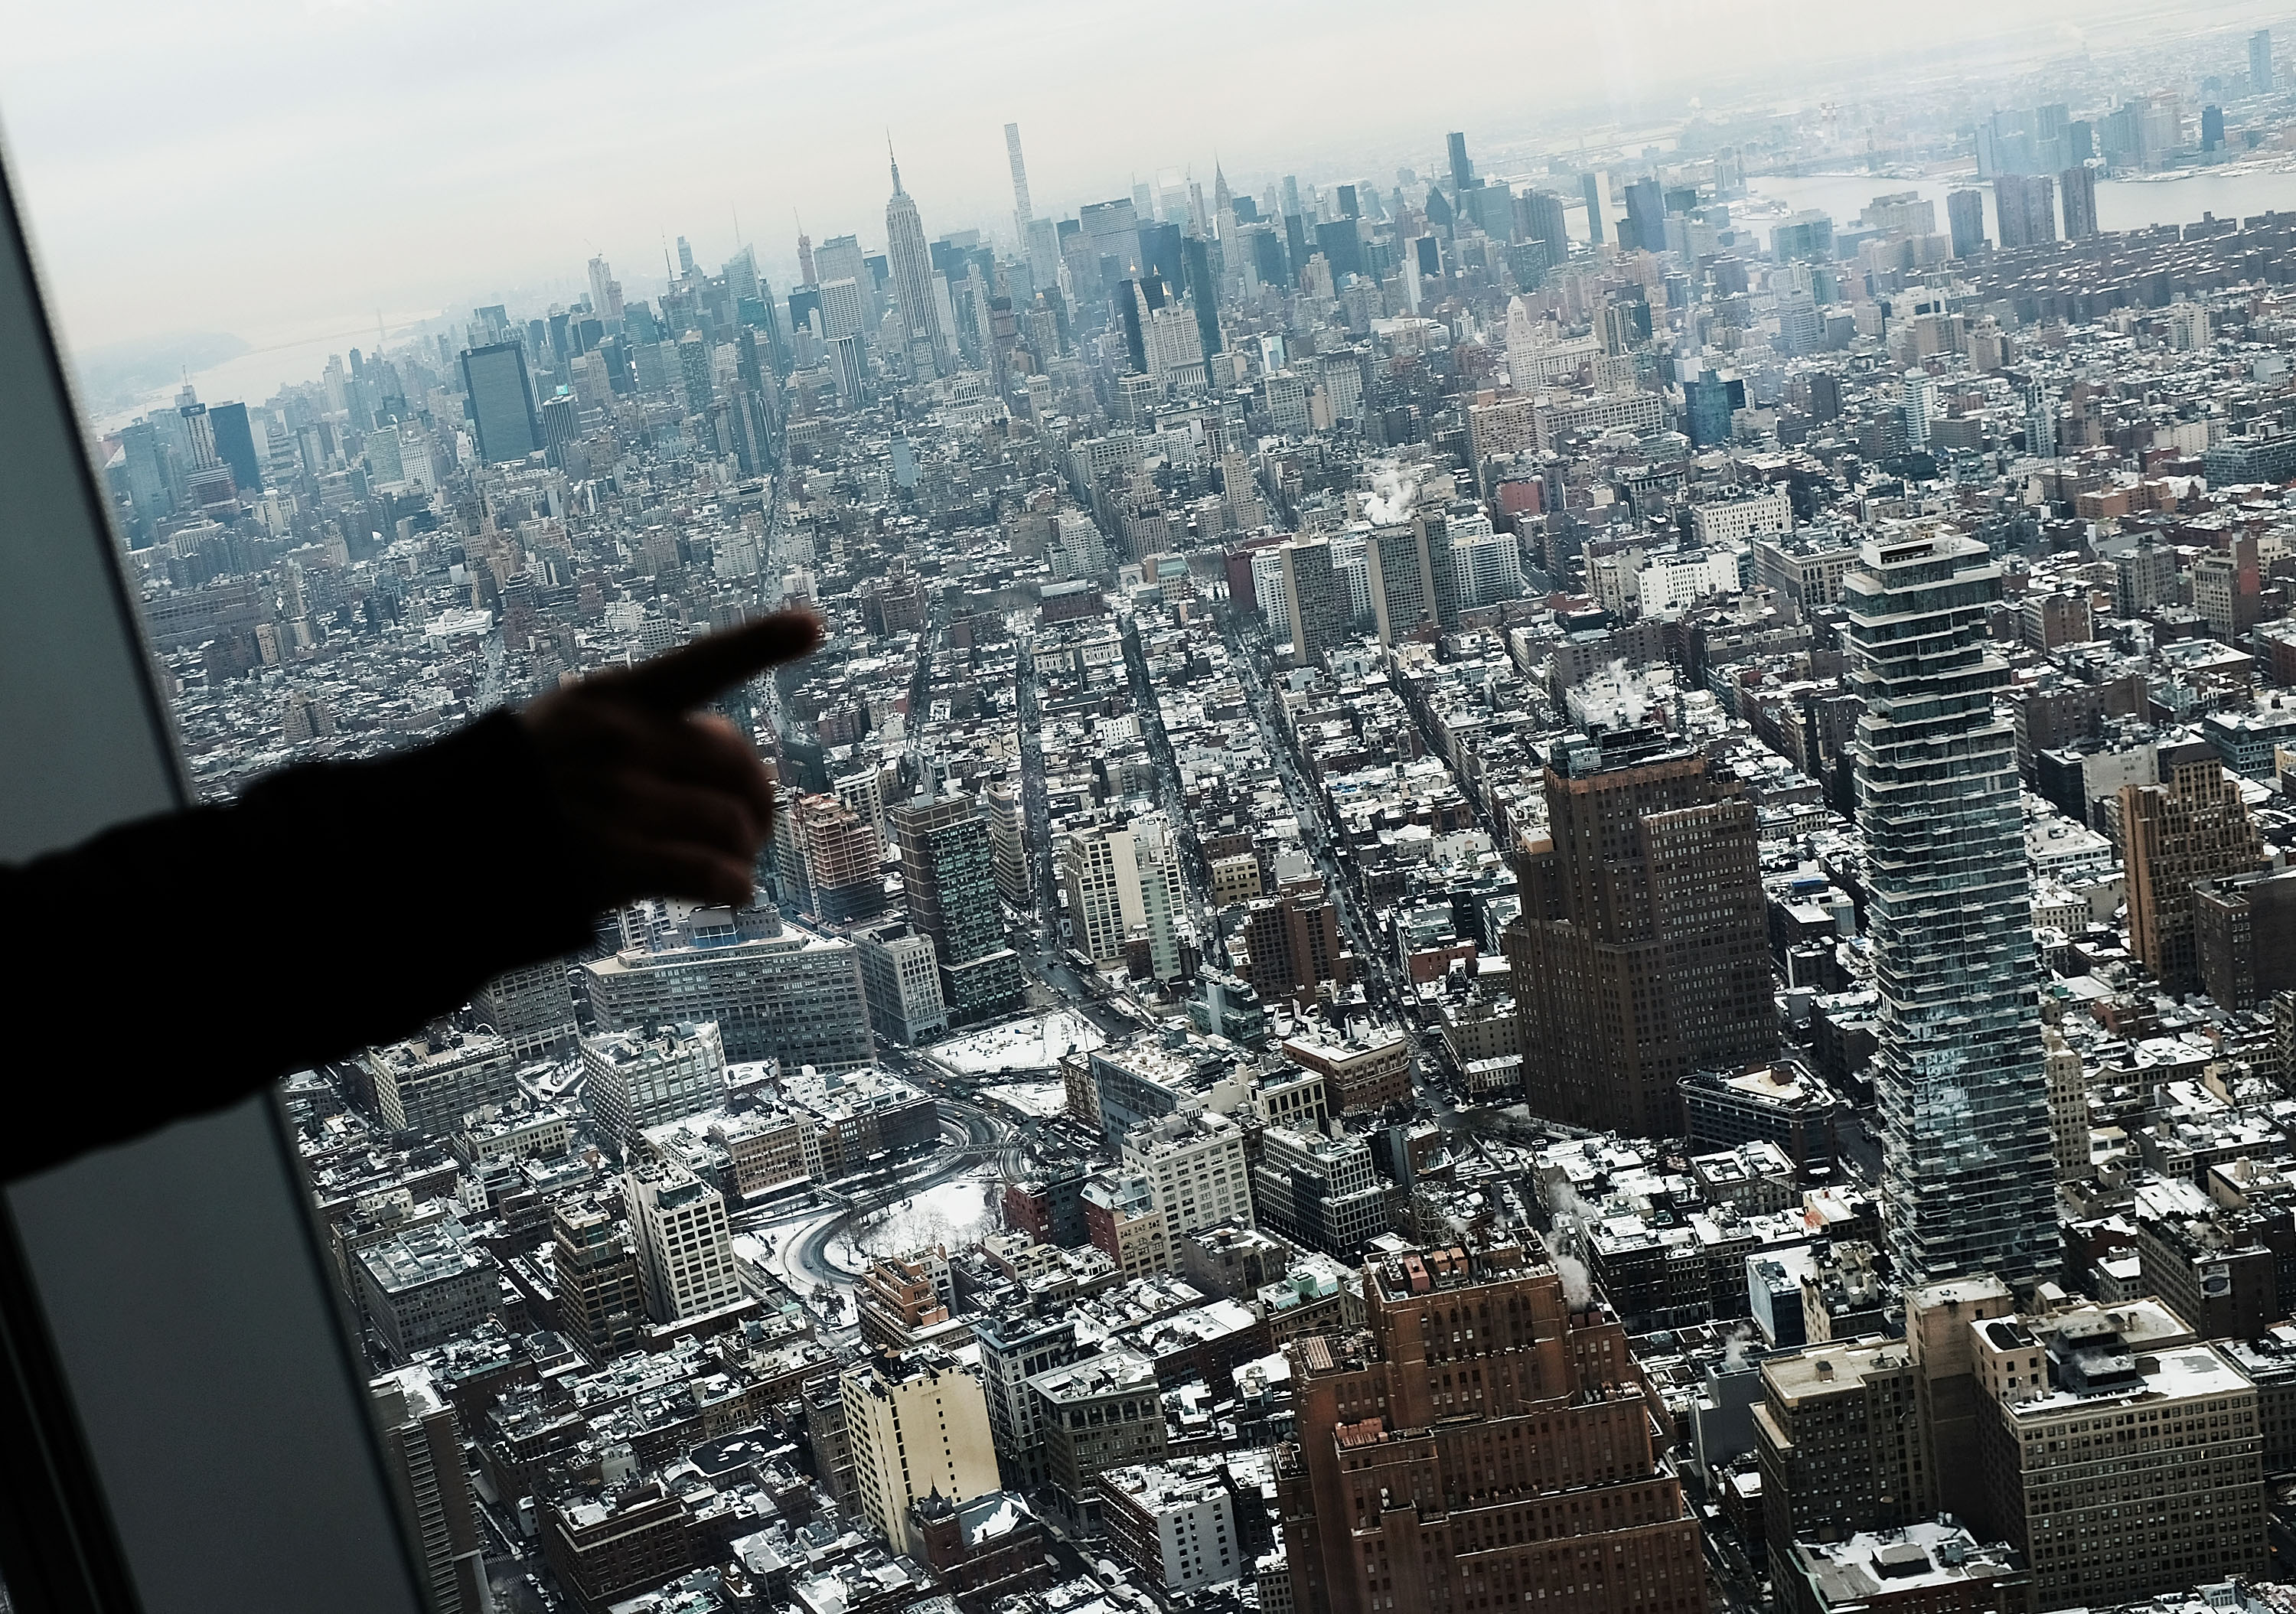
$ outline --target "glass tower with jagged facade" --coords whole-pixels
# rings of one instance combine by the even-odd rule
[[[1872,951],[1880,999],[1875,1086],[1884,1124],[1884,1203],[1889,1242],[1908,1283],[1991,1273],[2013,1283],[2033,1277],[2059,1258],[2046,1086],[2038,1011],[2038,975],[2013,728],[1993,703],[2010,676],[1989,636],[1988,614],[2002,594],[2000,570],[1984,545],[1942,523],[1920,523],[1867,538],[1845,585],[1852,687],[1864,700],[1854,746],[1860,826],[1866,851]]]

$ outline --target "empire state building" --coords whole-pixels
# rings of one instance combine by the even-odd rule
[[[932,266],[917,206],[902,187],[897,162],[888,147],[893,189],[885,211],[888,250],[895,294],[906,335],[906,347],[913,366],[922,374],[929,366],[935,373],[947,374],[954,369],[949,338],[931,290]]]

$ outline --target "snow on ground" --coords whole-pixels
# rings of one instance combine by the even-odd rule
[[[1023,1114],[1041,1118],[1050,1118],[1066,1113],[1066,1087],[1060,1080],[986,1086],[980,1090],[981,1098],[999,1102]]]
[[[866,1223],[852,1237],[853,1252],[888,1256],[906,1255],[919,1249],[938,1244],[953,1250],[996,1230],[996,1200],[1001,1186],[993,1168],[984,1165],[959,1178],[895,1203]],[[831,1245],[831,1258],[847,1266],[849,1252],[839,1240]]]
[[[1084,1052],[1099,1047],[1105,1040],[1087,1019],[1073,1011],[1057,1011],[1040,1017],[1025,1017],[934,1045],[925,1050],[929,1057],[955,1072],[971,1075],[995,1075],[1050,1069],[1069,1051]]]

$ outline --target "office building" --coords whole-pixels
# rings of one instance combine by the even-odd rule
[[[2227,1009],[2252,1009],[2281,992],[2296,989],[2296,870],[2260,870],[2194,887],[2194,937],[2202,988],[2215,1003]]]
[[[1321,1078],[1332,1114],[1376,1112],[1413,1096],[1414,1063],[1409,1038],[1398,1028],[1365,1027],[1358,1023],[1342,1036],[1324,1036],[1308,1028],[1283,1040],[1279,1049],[1288,1062]]]
[[[645,1129],[718,1108],[726,1101],[726,1064],[719,1029],[714,1021],[653,1024],[637,1029],[599,1033],[580,1039],[585,1104],[602,1127],[627,1149]]]
[[[1360,1348],[1311,1335],[1289,1342],[1297,1439],[1276,1448],[1275,1481],[1295,1610],[1362,1614],[1395,1605],[1418,1610],[1525,1604],[1577,1614],[1634,1608],[1657,1614],[1702,1614],[1708,1605],[1698,1523],[1651,1439],[1654,1404],[1618,1321],[1584,1295],[1566,1295],[1562,1274],[1535,1249],[1492,1243],[1383,1254],[1365,1269],[1363,1297],[1369,1338]]]
[[[1948,193],[1947,207],[1952,250],[1955,258],[1967,258],[1982,251],[1988,245],[1984,225],[1983,193],[1978,189],[1964,188]]]
[[[1001,1470],[1010,1488],[1034,1493],[1048,1481],[1043,1429],[1043,1402],[1029,1387],[1029,1379],[1076,1361],[1078,1353],[1074,1315],[1046,1316],[1017,1306],[972,1321],[973,1338],[979,1348],[991,1435]]]
[[[1103,1170],[1086,1181],[1080,1195],[1088,1242],[1108,1254],[1127,1280],[1177,1271],[1172,1223],[1157,1202],[1154,1189],[1144,1176]]]
[[[411,1365],[381,1376],[369,1384],[384,1469],[421,1555],[419,1569],[429,1589],[431,1614],[480,1614],[493,1608],[478,1520],[463,1459],[461,1433],[454,1413],[428,1368]]]
[[[998,895],[1010,905],[1026,912],[1035,910],[1037,900],[1035,865],[1029,848],[1024,799],[1019,785],[999,782],[987,786],[984,802],[990,840],[993,873]]]
[[[2114,1607],[2200,1584],[2263,1576],[2269,1560],[2258,1387],[2218,1347],[2189,1337],[2142,1343],[2128,1337],[2129,1314],[2091,1305],[2050,1315],[1997,1319],[1973,1328],[1973,1370],[1986,1404],[1977,1421],[1980,1464],[1990,1520],[2031,1566],[2035,1608]]]
[[[1734,414],[1745,403],[1744,381],[1741,377],[1708,369],[1683,382],[1685,396],[1685,429],[1694,447],[1710,447],[1732,441]]]
[[[400,1363],[472,1331],[496,1309],[501,1277],[492,1258],[470,1240],[461,1222],[450,1217],[408,1228],[362,1246],[354,1254],[354,1275],[358,1306],[390,1360]]]
[[[434,1031],[403,1042],[369,1048],[358,1058],[364,1080],[372,1089],[374,1114],[387,1129],[444,1135],[455,1129],[467,1114],[484,1106],[505,1103],[518,1095],[515,1075],[520,1055],[504,1037],[485,1032]]]
[[[1462,195],[1475,184],[1473,168],[1468,155],[1464,131],[1452,131],[1447,136],[1448,166],[1454,196]],[[1299,209],[1296,199],[1287,199],[1285,209],[1288,213],[1297,213]],[[1287,179],[1287,185],[1297,183]]]
[[[1018,957],[1006,945],[989,821],[969,798],[944,794],[897,807],[889,814],[892,835],[899,852],[906,905],[918,930],[931,938],[942,975],[942,992],[951,1023],[962,1025],[999,1015],[1020,1006],[1022,987]]]
[[[1170,1594],[1184,1594],[1240,1577],[1250,1566],[1243,1560],[1234,1490],[1216,1462],[1200,1458],[1105,1471],[1095,1478],[1107,1539],[1113,1551],[1152,1585]],[[1259,1505],[1255,1494],[1245,1498],[1245,1506]]]
[[[552,1274],[557,1289],[557,1330],[594,1363],[606,1363],[636,1345],[646,1320],[643,1279],[636,1249],[625,1223],[593,1205],[562,1199],[552,1204]]]
[[[890,164],[893,193],[886,207],[887,253],[901,324],[906,333],[907,360],[919,373],[947,373],[954,366],[954,353],[950,334],[945,327],[933,283],[935,275],[918,209],[901,185],[897,161]]]
[[[2195,886],[2249,873],[2263,864],[2263,845],[2243,799],[2238,780],[2229,774],[2217,751],[2204,741],[2189,739],[2156,745],[2154,751],[2160,783],[2122,785],[2117,794],[2128,897],[2128,931],[2131,949],[2172,994],[2197,991],[2202,987],[2194,893]]]
[[[727,1061],[779,1060],[787,1070],[807,1063],[834,1071],[868,1065],[873,1055],[858,950],[848,938],[827,938],[784,925],[778,935],[708,941],[706,945],[628,949],[581,965],[582,980],[594,1015],[603,1030],[628,1029],[672,1020],[717,1021]]]
[[[784,897],[790,905],[830,924],[843,925],[882,913],[885,905],[883,842],[876,823],[836,795],[808,792],[789,800],[778,817],[774,849]]]
[[[904,920],[886,919],[856,928],[851,933],[859,954],[871,1025],[876,1034],[901,1046],[915,1046],[946,1033],[950,1019],[942,987],[940,971],[932,940]]]
[[[647,1314],[656,1323],[670,1323],[729,1307],[744,1298],[731,1254],[729,1223],[720,1192],[673,1161],[649,1155],[634,1161],[623,1176],[624,1197]]]
[[[1300,888],[1248,901],[1243,935],[1249,956],[1246,975],[1252,990],[1266,1004],[1288,999],[1309,1004],[1322,996],[1325,987],[1343,988],[1354,979],[1356,962],[1341,930],[1337,905],[1321,882],[1302,882]]]
[[[1989,1274],[2017,1282],[2059,1260],[2046,1081],[2038,1036],[2038,977],[2013,730],[1994,703],[2010,674],[1988,634],[1989,615],[2001,596],[2000,569],[1982,544],[1939,524],[1910,526],[1866,539],[1858,569],[1845,578],[1851,689],[1864,702],[1854,741],[1855,774],[1869,880],[1866,920],[1879,1000],[1874,1078],[1883,1116],[1887,1240],[1909,1282]]]
[[[1938,1479],[1928,1464],[1919,1423],[1917,1372],[1904,1341],[1828,1342],[1765,1358],[1759,1364],[1762,1399],[1753,1411],[1754,1444],[1761,1477],[1761,1501],[1771,1576],[1781,1585],[1792,1572],[1794,1543],[1835,1539],[1862,1532],[1902,1528],[1934,1515],[1938,1503]]]
[[[1070,945],[1100,964],[1128,962],[1128,948],[1136,941],[1155,979],[1177,979],[1184,972],[1177,920],[1185,908],[1177,843],[1168,821],[1160,813],[1141,814],[1127,823],[1103,823],[1072,829],[1061,845],[1060,869],[1074,932]]]
[[[1374,527],[1365,536],[1364,551],[1374,621],[1382,643],[1391,644],[1414,636],[1423,628],[1456,627],[1462,586],[1446,521],[1439,512],[1417,515],[1406,522]]]
[[[221,463],[231,470],[237,490],[243,500],[252,502],[263,490],[265,479],[254,446],[247,408],[243,401],[217,405],[207,415],[213,449]]]
[[[693,1567],[694,1529],[685,1504],[655,1480],[604,1488],[593,1495],[576,1492],[537,1506],[541,1518],[542,1553],[554,1580],[581,1614],[605,1614],[650,1588],[660,1586]]]
[[[862,1515],[901,1553],[922,1558],[924,1545],[911,1508],[930,1496],[962,1503],[1001,1488],[985,1393],[979,1377],[941,1350],[928,1348],[906,1353],[875,1353],[843,1371],[840,1391]]]
[[[472,1004],[488,1027],[508,1042],[518,1061],[562,1055],[572,1050],[578,1030],[565,960],[555,959],[509,971],[483,985],[474,995]]]
[[[461,359],[462,375],[479,458],[488,463],[521,462],[545,447],[533,398],[523,345],[516,342],[504,342],[464,351]]]
[[[1352,612],[1346,586],[1338,575],[1330,541],[1321,538],[1289,540],[1279,546],[1292,661],[1300,665],[1320,665],[1327,651],[1347,639]]]
[[[2273,94],[2276,88],[2276,76],[2273,58],[2270,29],[2258,29],[2250,36],[2247,44],[2249,67],[2250,90],[2252,94]]]
[[[1664,223],[1666,210],[1661,186],[1654,177],[1644,176],[1626,185],[1627,227],[1620,242],[1621,248],[1653,253],[1664,252],[1667,247]]]
[[[1098,1536],[1103,1531],[1103,1498],[1094,1481],[1106,1471],[1160,1461],[1168,1448],[1160,1391],[1152,1361],[1135,1350],[1116,1345],[1029,1379],[1028,1389],[1038,1401],[1037,1418],[1045,1443],[1048,1495],[1066,1529],[1074,1536]]]
[[[1533,1112],[1574,1125],[1670,1138],[1683,1131],[1679,1083],[1695,1070],[1735,1068],[1768,1057],[1777,1038],[1768,954],[1767,904],[1760,886],[1756,811],[1738,781],[1717,771],[1702,753],[1652,729],[1621,729],[1558,748],[1545,774],[1546,823],[1524,834],[1516,854],[1522,911],[1505,934],[1521,1018],[1524,1089]]]
[[[1950,1514],[1883,1531],[1861,1532],[1839,1541],[1796,1540],[1792,1545],[1779,1602],[1788,1614],[2021,1614],[2030,1607],[2031,1574],[2005,1543],[1984,1544]]]
[[[1334,1136],[1319,1130],[1267,1127],[1261,1131],[1259,1160],[1250,1170],[1252,1209],[1260,1223],[1306,1248],[1321,1250],[1343,1261],[1354,1261],[1367,1241],[1387,1230],[1387,1199],[1365,1141],[1343,1133]]]
[[[1249,1230],[1257,1225],[1243,1133],[1236,1123],[1221,1115],[1195,1110],[1184,1110],[1131,1127],[1120,1140],[1121,1169],[1128,1176],[1144,1179],[1169,1221],[1175,1239],[1225,1224]]]

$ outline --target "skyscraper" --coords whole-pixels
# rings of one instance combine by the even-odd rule
[[[890,161],[893,190],[886,209],[888,254],[911,364],[921,372],[929,369],[945,375],[954,367],[950,343],[931,285],[934,272],[916,203],[902,188],[897,161]]]
[[[480,459],[488,463],[519,462],[544,446],[535,411],[523,347],[511,340],[463,352],[461,365]]]
[[[1474,184],[1473,167],[1469,159],[1464,132],[1455,131],[1447,135],[1450,175],[1454,194],[1463,194]],[[1286,211],[1297,212],[1296,181],[1287,176]]]
[[[1983,194],[1980,190],[1965,188],[1950,193],[1948,199],[1948,214],[1953,254],[1957,258],[1972,256],[1983,250],[1987,243],[1983,211]]]
[[[707,414],[715,392],[709,345],[699,332],[690,331],[679,339],[677,348],[681,389],[689,414]]]
[[[1901,413],[1906,449],[1910,453],[1925,452],[1930,443],[1931,424],[1936,413],[1936,389],[1934,381],[1925,370],[1915,367],[1907,369],[1901,379]]]
[[[943,995],[954,1022],[976,1020],[1014,1006],[1021,990],[1018,958],[1005,945],[993,848],[988,821],[969,798],[945,794],[895,807],[888,816],[900,857],[907,906],[916,927],[931,939],[941,970]]]
[[[1945,525],[1915,525],[1865,541],[1860,565],[1844,578],[1853,690],[1863,700],[1853,750],[1869,886],[1867,919],[1879,1004],[1874,1080],[1885,1126],[1883,1190],[1887,1239],[1908,1284],[1990,1273],[2010,1282],[2030,1278],[2059,1258],[2046,1086],[2038,1026],[2038,982],[2013,731],[1993,703],[2010,676],[1988,634],[1989,613],[2002,596],[2001,572],[1984,545]]]
[[[1607,172],[1591,171],[1582,176],[1581,184],[1587,210],[1588,241],[1599,246],[1606,240],[1604,217],[1607,205],[1608,176]]]
[[[1016,240],[1024,250],[1027,245],[1029,223],[1035,217],[1029,193],[1018,123],[1007,123],[1004,129],[1014,200]]]
[[[2261,94],[2273,93],[2276,87],[2272,53],[2270,30],[2263,28],[2251,34],[2247,41],[2251,94]]]
[[[2085,239],[2097,235],[2095,171],[2085,164],[2064,169],[2059,178],[2062,187],[2063,233],[2066,240]]]
[[[1628,226],[1634,240],[1621,240],[1620,246],[1654,253],[1666,250],[1664,191],[1656,178],[1646,176],[1628,184],[1625,194]]]
[[[624,319],[623,296],[620,283],[612,277],[609,265],[603,256],[594,256],[588,261],[587,271],[593,313],[611,331]]]
[[[1681,1133],[1679,1081],[1700,1069],[1735,1069],[1771,1053],[1777,1037],[1754,807],[1735,779],[1717,774],[1703,754],[1652,728],[1622,728],[1598,734],[1559,755],[1544,775],[1547,824],[1523,842],[1515,860],[1523,909],[1507,935],[1521,1022],[1525,1092],[1533,1112],[1576,1125],[1664,1137]]]
[[[1704,1614],[1707,1597],[1698,1524],[1675,1479],[1660,1466],[1651,1438],[1653,1404],[1618,1319],[1569,1282],[1541,1249],[1496,1242],[1385,1254],[1365,1270],[1363,1294],[1369,1339],[1361,1345],[1310,1335],[1288,1346],[1297,1411],[1295,1440],[1276,1448],[1275,1481],[1294,1608],[1335,1613],[1532,1606],[1562,1614],[1633,1609],[1653,1614]]]
[[[262,489],[264,479],[255,450],[247,408],[243,401],[217,405],[209,413],[208,421],[216,455],[232,471],[236,486],[242,496],[252,500]]]

